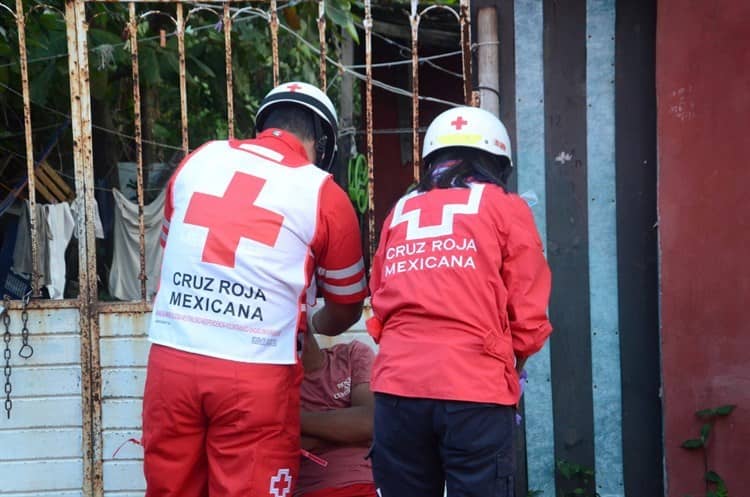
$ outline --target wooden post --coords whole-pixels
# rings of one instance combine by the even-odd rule
[[[500,109],[499,82],[499,43],[497,14],[496,7],[483,7],[478,10],[477,19],[478,55],[478,79],[480,91],[480,107],[498,116]]]

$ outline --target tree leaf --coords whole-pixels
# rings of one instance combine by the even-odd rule
[[[348,1],[337,0],[326,0],[325,5],[325,12],[327,17],[334,23],[339,26],[345,26],[351,19],[350,9],[351,7]]]
[[[213,70],[209,66],[202,62],[198,57],[190,56],[189,58],[191,62],[195,64],[197,68],[201,70],[204,74],[210,78],[215,78],[215,74]]]
[[[109,78],[106,72],[94,69],[90,73],[90,89],[92,98],[96,100],[104,100],[109,94],[108,90],[110,86]]]
[[[716,414],[720,416],[726,416],[728,415],[735,409],[736,405],[724,405],[715,409]]]
[[[111,32],[100,29],[95,28],[91,28],[88,32],[90,37],[91,50],[95,50],[100,46],[105,44],[114,45],[121,45],[122,41],[121,37]]]
[[[701,429],[701,439],[704,443],[707,441],[711,431],[712,426],[708,423],[704,423]]]
[[[346,30],[355,42],[359,43],[358,33],[353,22],[353,17],[351,11],[351,3],[347,0],[327,0],[325,7],[326,16],[335,24]]]
[[[716,415],[716,413],[714,409],[702,409],[704,410],[700,410],[695,413],[698,418],[704,419],[712,417]]]
[[[704,442],[700,439],[689,439],[684,441],[680,446],[686,449],[694,449],[703,448],[704,446]]]
[[[53,91],[56,85],[52,85],[52,81],[56,73],[56,70],[54,62],[49,62],[42,72],[31,79],[29,84],[30,98],[32,101],[41,105],[46,105],[49,94],[52,89]]]
[[[729,493],[724,481],[722,479],[721,481],[717,483],[717,487],[716,491],[717,497],[729,497]]]
[[[572,469],[571,464],[564,460],[558,460],[557,464],[557,468],[561,475],[566,479],[571,479],[572,475]]]
[[[159,65],[155,50],[148,46],[140,47],[139,57],[140,79],[144,85],[156,85],[162,82]]]
[[[705,476],[706,481],[708,481],[714,483],[720,483],[723,481],[722,479],[715,471],[711,470],[706,473]]]

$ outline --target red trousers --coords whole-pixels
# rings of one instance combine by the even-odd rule
[[[355,484],[344,487],[323,489],[304,494],[300,497],[377,497],[377,491],[374,483],[370,484]]]
[[[143,405],[143,424],[144,470],[147,486],[146,497],[291,497],[298,472],[300,447],[299,406],[299,387],[302,377],[301,365],[267,365],[236,362],[189,353],[153,344],[150,351]]]

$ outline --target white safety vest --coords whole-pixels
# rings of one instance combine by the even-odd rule
[[[159,290],[154,303],[149,334],[151,342],[199,354],[250,363],[293,364],[296,360],[296,336],[308,294],[314,297],[314,261],[310,246],[316,231],[321,187],[329,175],[312,164],[296,167],[286,166],[282,153],[250,143],[243,143],[234,149],[227,141],[216,141],[205,145],[184,163],[173,178],[172,191],[173,210],[162,265]]]

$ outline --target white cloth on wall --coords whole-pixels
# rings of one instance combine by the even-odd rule
[[[112,189],[115,203],[114,232],[114,252],[112,266],[109,276],[109,291],[112,296],[120,300],[141,300],[140,267],[138,204],[130,201],[118,189]],[[163,211],[166,195],[166,188],[149,204],[144,207],[144,230],[147,300],[151,300],[157,289],[163,249],[159,243],[164,215]]]
[[[65,253],[74,231],[76,222],[73,217],[70,204],[63,202],[55,204],[46,204],[48,226],[50,235],[47,256],[49,261],[50,275],[50,282],[46,285],[51,299],[63,299],[66,280],[66,266]]]

